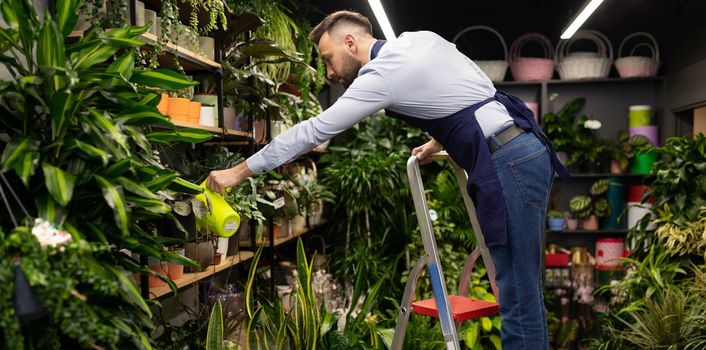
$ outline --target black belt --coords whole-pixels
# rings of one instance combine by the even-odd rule
[[[487,139],[487,143],[491,154],[496,151],[504,145],[525,132],[525,130],[521,129],[515,123],[511,126],[506,128],[498,133],[494,134],[494,141],[492,136]]]

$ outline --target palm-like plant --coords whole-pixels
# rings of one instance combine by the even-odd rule
[[[126,249],[141,255],[191,265],[195,263],[166,250],[161,238],[155,235],[155,220],[172,217],[170,206],[159,200],[158,192],[167,189],[198,194],[198,187],[179,178],[177,174],[161,165],[151,145],[176,141],[201,142],[212,136],[197,130],[177,130],[155,107],[159,100],[159,90],[181,89],[193,84],[174,72],[135,69],[134,50],[145,43],[137,39],[148,27],[127,27],[104,32],[90,30],[75,44],[64,44],[76,21],[80,0],[59,0],[56,4],[56,16],[46,14],[40,22],[32,3],[26,0],[1,0],[0,5],[6,25],[0,26],[0,55],[3,66],[13,75],[13,80],[1,82],[0,120],[1,148],[0,169],[19,193],[30,216],[41,218],[69,232],[74,240],[61,248],[41,247],[31,233],[30,217],[17,225],[3,216],[0,222],[4,234],[0,234],[0,282],[4,287],[0,296],[0,321],[6,346],[17,350],[25,345],[42,348],[109,347],[113,348],[152,347],[146,330],[152,329],[151,312],[135,286],[130,273],[151,273],[119,250]],[[10,269],[12,259],[18,259],[22,270],[41,303],[52,314],[42,327],[22,327],[13,311],[13,281]],[[31,334],[41,328],[42,337],[31,336],[23,339],[23,334]]]

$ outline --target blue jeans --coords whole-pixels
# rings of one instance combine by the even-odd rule
[[[504,194],[507,214],[508,245],[489,248],[497,271],[496,281],[499,288],[499,302],[502,319],[501,342],[504,350],[536,350],[549,349],[548,334],[542,287],[542,244],[544,223],[550,189],[553,178],[553,172],[549,154],[546,148],[533,133],[529,132],[518,136],[495,151],[492,157]]]

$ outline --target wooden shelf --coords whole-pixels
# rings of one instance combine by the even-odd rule
[[[236,255],[227,257],[218,265],[210,266],[204,271],[193,273],[185,273],[183,278],[174,281],[178,289],[202,280],[219,272],[232,267],[238,264],[251,259],[254,256],[254,252],[244,251],[239,251]],[[171,288],[168,286],[150,288],[150,299],[156,299],[172,292]]]
[[[231,136],[236,136],[248,138],[252,137],[251,133],[229,129],[223,129],[218,127],[206,126],[198,124],[194,124],[181,121],[173,121],[172,123],[176,126],[180,128],[192,128],[204,130],[208,131],[215,134],[221,134]]]
[[[256,242],[256,246],[263,245],[266,247],[278,246],[305,234],[313,230],[326,224],[328,222],[325,220],[321,220],[321,222],[317,225],[312,226],[310,229],[305,228],[299,231],[295,231],[290,236],[282,238],[275,238],[275,242],[274,245],[271,245],[267,237],[263,237],[260,242]],[[250,238],[246,240],[240,240],[240,248],[252,248],[251,242]]]
[[[172,43],[167,43],[164,48],[167,52],[175,55],[179,58],[179,62],[185,71],[189,72],[206,70],[209,71],[220,72],[222,68],[221,64],[204,56]],[[161,68],[170,69],[176,68],[175,67],[172,56],[161,54],[158,59]],[[154,44],[159,42],[159,37],[151,33],[144,33],[137,38],[148,44],[149,44]],[[83,36],[84,31],[72,31],[68,38],[79,38]],[[149,45],[145,47],[150,47]]]

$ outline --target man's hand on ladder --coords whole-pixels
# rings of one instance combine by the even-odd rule
[[[433,138],[430,141],[412,150],[412,155],[416,157],[418,161],[419,165],[424,165],[430,163],[433,159],[432,155],[441,151],[443,148],[443,146]]]

